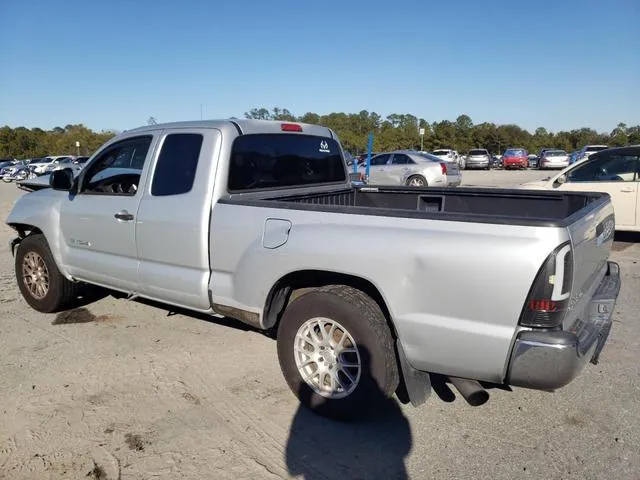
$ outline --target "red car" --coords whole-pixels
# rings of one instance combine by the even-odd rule
[[[525,149],[519,148],[514,148],[506,150],[503,156],[503,169],[511,169],[516,168],[520,169],[524,169],[529,168],[528,153]]]

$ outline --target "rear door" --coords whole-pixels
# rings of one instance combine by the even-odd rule
[[[601,153],[578,165],[566,173],[566,182],[557,188],[561,190],[606,192],[611,196],[615,212],[615,220],[616,226],[637,226],[638,190],[640,167],[640,151],[623,154],[613,152]]]
[[[391,154],[380,154],[371,159],[369,182],[371,184],[390,184],[389,175],[387,169],[387,165],[391,158]],[[366,164],[364,170],[366,173]]]
[[[143,293],[152,298],[198,310],[205,310],[209,308],[207,288],[210,276],[209,259],[209,224],[214,175],[222,136],[218,129],[194,129],[164,131],[159,139],[158,154],[137,213],[136,242],[139,259],[138,275]]]

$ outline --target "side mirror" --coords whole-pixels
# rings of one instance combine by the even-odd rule
[[[567,178],[566,174],[563,174],[556,179],[555,183],[559,185],[566,183],[567,179]]]
[[[54,170],[51,174],[49,180],[51,189],[62,191],[69,191],[73,188],[74,177],[72,169],[68,168],[58,170]]]

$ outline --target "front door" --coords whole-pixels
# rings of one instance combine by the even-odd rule
[[[63,254],[70,274],[79,279],[129,292],[139,292],[138,269],[138,259],[135,237],[136,218],[149,158],[152,152],[153,134],[125,139],[108,146],[88,165],[79,178],[79,191],[75,194],[71,194],[61,207],[60,224],[64,243]]]
[[[640,155],[620,154],[613,151],[600,153],[592,158],[570,170],[566,174],[566,182],[557,186],[560,190],[583,191],[594,191],[608,193],[611,197],[614,208],[616,226],[635,226],[637,217],[638,189],[640,166]]]

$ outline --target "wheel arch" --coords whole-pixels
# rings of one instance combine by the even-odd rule
[[[397,338],[397,333],[386,301],[379,288],[370,280],[354,275],[324,270],[299,270],[287,274],[278,279],[271,288],[266,298],[263,310],[263,318],[262,323],[265,329],[276,328],[284,311],[289,303],[306,291],[329,285],[344,285],[352,287],[361,291],[368,295],[377,303],[386,319],[394,340]]]

